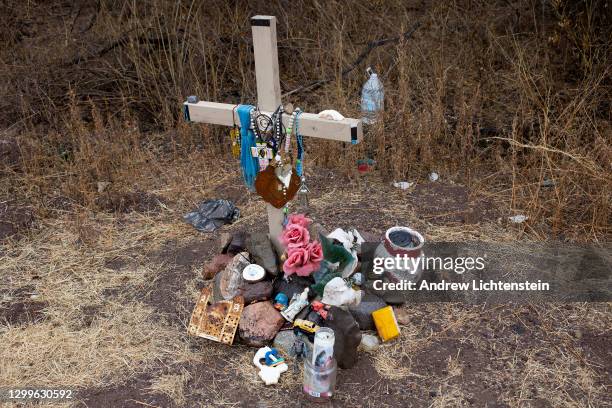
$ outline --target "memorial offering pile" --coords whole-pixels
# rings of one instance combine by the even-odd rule
[[[323,327],[333,330],[335,341],[333,354],[339,368],[348,369],[356,364],[358,357],[358,346],[367,351],[375,350],[382,341],[390,341],[401,334],[391,304],[400,304],[405,300],[373,289],[358,268],[366,258],[380,253],[389,254],[389,246],[385,240],[367,235],[369,241],[381,244],[367,255],[361,246],[366,241],[358,231],[337,229],[328,234],[322,227],[303,214],[288,215],[279,239],[278,249],[265,233],[248,234],[243,232],[222,235],[222,250],[204,266],[203,275],[207,281],[190,321],[189,334],[228,344],[236,342],[259,348],[271,346],[265,353],[272,366],[281,366],[289,359],[311,358],[315,334]],[[418,279],[418,273],[407,277],[396,276],[391,273],[381,279]],[[396,228],[389,230],[395,235],[401,235]],[[377,336],[361,331],[377,331]],[[410,241],[411,250],[414,243]]]

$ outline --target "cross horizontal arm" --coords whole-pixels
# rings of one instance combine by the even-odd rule
[[[299,131],[301,135],[356,144],[362,140],[363,136],[362,124],[360,120],[356,119],[346,118],[340,121],[319,118],[317,114],[305,113],[301,113],[299,121]],[[235,124],[239,125],[240,121],[234,105],[221,103],[201,101],[196,103],[184,102],[186,120],[195,122],[229,126]],[[283,115],[283,124],[288,127],[290,115]],[[271,115],[272,112],[261,111],[267,115]]]

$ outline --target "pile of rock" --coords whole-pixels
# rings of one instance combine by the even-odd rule
[[[357,276],[349,277],[343,276],[345,282],[355,289],[360,289],[358,285],[362,285],[363,291],[350,289],[352,293],[358,293],[351,302],[335,306],[328,295],[335,288],[327,289],[335,282],[331,280],[325,284],[325,295],[321,298],[312,288],[316,285],[313,276],[302,276],[292,275],[286,278],[281,269],[282,254],[278,254],[265,233],[250,234],[238,233],[222,236],[221,253],[215,256],[204,268],[203,274],[204,278],[213,280],[214,301],[229,300],[238,295],[243,296],[245,305],[238,327],[238,336],[241,342],[250,346],[259,347],[270,344],[288,356],[294,356],[302,350],[306,356],[313,347],[308,335],[297,330],[293,330],[293,324],[284,318],[274,300],[278,294],[284,294],[289,300],[303,293],[308,287],[308,302],[323,301],[326,313],[321,314],[310,306],[304,308],[295,318],[316,323],[319,327],[328,327],[334,330],[335,336],[334,352],[339,368],[351,368],[357,361],[357,350],[360,344],[367,351],[373,351],[378,345],[378,337],[364,334],[362,342],[362,330],[376,330],[371,313],[387,306],[386,302],[363,283]],[[265,269],[265,278],[257,282],[245,281],[242,271],[251,263],[259,265]],[[314,224],[309,227],[313,234],[320,234],[323,230],[320,225]],[[356,254],[359,259],[361,254],[357,250]],[[340,282],[345,285],[341,278],[337,278]]]

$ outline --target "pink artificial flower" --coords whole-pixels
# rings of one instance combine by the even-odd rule
[[[295,248],[300,248],[305,246],[309,243],[310,239],[310,235],[308,231],[304,226],[297,224],[288,224],[284,230],[281,235],[280,240],[288,249]]]
[[[313,241],[313,242],[307,245],[306,248],[308,250],[309,254],[309,261],[316,264],[320,264],[324,257],[323,254],[321,243],[317,241]]]
[[[288,220],[288,224],[295,224],[300,225],[305,228],[307,228],[311,223],[312,221],[313,220],[305,216],[305,214],[293,214],[289,216]]]
[[[299,248],[294,248],[289,250],[287,258],[283,264],[283,270],[287,276],[291,275],[295,273],[299,276],[308,276],[311,272],[309,264],[309,251],[305,248],[301,247]]]

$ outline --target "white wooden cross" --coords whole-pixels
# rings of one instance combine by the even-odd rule
[[[261,112],[267,115],[271,115],[281,103],[281,91],[280,87],[276,29],[276,16],[255,16],[251,18],[257,87],[257,105]],[[353,144],[360,142],[363,136],[361,120],[346,118],[340,121],[336,121],[319,118],[317,114],[301,113],[299,120],[299,130],[301,135],[352,143]],[[184,111],[186,119],[193,122],[230,126],[241,123],[233,104],[200,101],[196,103],[184,102]],[[278,237],[282,231],[283,211],[268,204],[267,208],[270,239],[279,249]],[[286,114],[283,118],[284,125],[287,126],[290,116]]]

